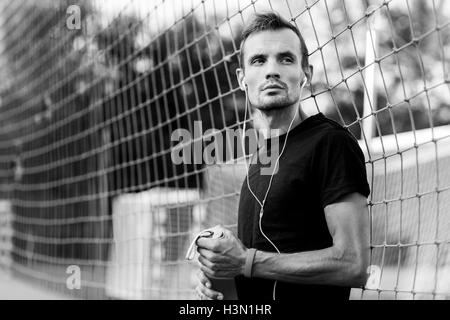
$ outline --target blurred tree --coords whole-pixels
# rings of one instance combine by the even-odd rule
[[[375,133],[385,135],[394,133],[393,122],[397,133],[411,130],[428,128],[432,125],[436,126],[450,124],[448,96],[450,92],[448,86],[444,82],[449,73],[444,68],[449,61],[444,54],[450,43],[449,33],[436,29],[436,22],[443,23],[440,9],[445,5],[441,0],[434,9],[432,2],[420,1],[411,2],[394,2],[377,10],[375,14],[379,20],[378,31],[379,43],[377,57],[384,57],[380,64],[375,81],[377,95],[376,100],[377,110],[386,109],[378,113],[377,118],[381,131]],[[343,84],[332,90],[333,100],[329,100],[336,106],[321,106],[331,118],[346,124],[353,123],[357,117],[356,109],[359,115],[363,115],[364,91],[363,84],[357,75],[348,80],[353,83],[350,93]],[[355,6],[343,5],[343,1],[329,2],[330,16],[324,11],[320,17],[323,21],[321,25],[331,24],[331,28],[336,35],[349,24],[353,23],[371,5],[380,6],[379,1],[373,0]],[[354,74],[360,66],[365,66],[363,51],[359,49],[357,57],[354,47],[348,44],[351,39],[348,32],[344,32],[337,40],[340,59],[338,64],[327,64],[327,74],[339,75],[342,67],[344,75]],[[358,48],[365,48],[360,44],[365,42],[365,28],[361,28],[359,24],[354,24],[351,35],[355,40]],[[356,137],[361,138],[360,127],[356,124],[349,128]],[[327,87],[322,78],[315,85],[318,89]],[[424,84],[430,87],[437,84],[442,85],[425,93]],[[397,48],[402,48],[398,53],[393,53]],[[396,106],[388,110],[388,104]],[[423,36],[429,32],[430,36]]]
[[[13,251],[16,261],[21,262],[28,259],[21,253],[33,247],[30,257],[37,255],[73,258],[106,258],[106,246],[95,243],[83,244],[79,243],[61,244],[57,242],[37,241],[33,236],[53,239],[94,237],[99,238],[108,237],[108,228],[97,228],[96,223],[62,224],[26,224],[27,219],[41,219],[41,222],[103,214],[99,207],[100,199],[91,196],[99,194],[97,173],[98,169],[97,158],[89,153],[101,147],[102,140],[94,133],[88,132],[95,124],[95,118],[91,112],[99,86],[85,86],[93,80],[95,75],[90,66],[87,47],[79,51],[74,44],[82,34],[82,30],[68,30],[66,26],[66,8],[75,1],[62,0],[58,2],[48,1],[33,2],[22,1],[18,9],[14,7],[15,12],[3,14],[16,17],[7,21],[3,26],[5,34],[11,35],[4,38],[5,56],[8,62],[10,81],[2,91],[2,113],[12,115],[3,119],[1,141],[11,143],[11,147],[1,150],[3,155],[12,155],[15,166],[20,165],[24,174],[11,181],[14,192],[8,196],[14,199],[14,213],[19,217],[14,224],[15,233],[14,244],[18,249]],[[80,0],[75,3],[81,7],[83,16],[92,11],[89,1]],[[81,200],[90,196],[92,200]],[[23,26],[18,35],[19,26]]]
[[[113,94],[107,96],[103,103],[105,121],[112,120],[111,125],[107,128],[114,146],[111,151],[112,165],[117,169],[110,173],[110,190],[120,190],[139,191],[158,186],[182,188],[196,188],[202,186],[202,165],[187,164],[177,165],[172,164],[170,151],[174,144],[171,140],[171,133],[177,129],[188,129],[193,135],[194,121],[202,121],[203,131],[211,128],[222,129],[236,123],[236,113],[232,104],[218,95],[230,92],[237,84],[229,82],[229,70],[238,60],[226,61],[218,47],[220,42],[228,53],[233,53],[232,40],[220,39],[203,25],[193,16],[188,16],[181,25],[153,38],[148,45],[141,48],[136,47],[138,33],[150,31],[142,29],[142,24],[134,17],[124,17],[112,27],[105,30],[97,36],[99,49],[105,51],[108,68],[116,69],[117,76],[114,82]]]
[[[223,129],[234,125],[243,118],[244,98],[238,89],[234,74],[238,62],[236,50],[240,42],[238,32],[233,38],[221,36],[217,27],[199,21],[197,16],[190,15],[163,33],[157,34],[147,28],[137,17],[120,14],[107,29],[100,24],[102,12],[96,12],[88,0],[54,2],[48,0],[39,2],[21,1],[20,10],[15,6],[5,8],[4,16],[14,17],[4,23],[4,38],[5,80],[0,89],[2,108],[0,139],[0,155],[11,160],[2,164],[2,183],[14,185],[15,213],[23,218],[62,219],[91,216],[103,216],[111,211],[111,199],[121,193],[141,191],[156,187],[202,188],[204,165],[174,165],[171,160],[171,133],[177,129],[187,129],[193,134],[194,121],[202,121],[204,131],[210,128]],[[401,47],[401,51],[382,61],[381,66],[386,84],[376,80],[378,110],[390,104],[396,132],[423,128],[450,123],[450,106],[447,97],[436,90],[427,91],[432,103],[430,109],[423,90],[424,82],[436,84],[448,79],[448,58],[443,56],[450,45],[449,33],[436,30],[436,13],[429,1],[410,2],[410,8],[391,6],[381,9],[384,32],[380,32],[379,57]],[[52,224],[46,226],[28,225],[16,221],[15,229],[21,233],[64,238],[109,237],[110,226],[99,221],[74,225]],[[329,111],[328,115],[347,124],[356,120],[356,113],[362,114],[364,90],[361,82],[348,87],[341,85],[332,90],[331,108],[320,106]],[[106,256],[106,246],[85,244],[60,244],[36,243],[35,252],[52,256],[86,258],[90,255],[103,260]],[[364,61],[345,40],[338,46],[340,62],[326,64],[327,74],[353,74]],[[343,6],[336,0],[331,8],[334,15],[342,18],[330,21],[335,33],[347,25],[347,19],[360,18],[359,6]],[[82,6],[83,30],[68,30],[65,25],[66,7],[75,4]],[[392,134],[391,114],[386,110],[378,114],[382,134]],[[14,244],[24,250],[31,241],[17,236]],[[313,86],[322,90],[329,86],[321,76]],[[320,25],[330,24],[327,12],[320,12]],[[360,137],[360,128],[356,125],[350,128],[356,136]],[[151,40],[142,44],[143,33]],[[421,37],[433,28],[432,36]],[[421,92],[420,98],[407,100]],[[364,10],[373,1],[363,3]],[[440,87],[448,91],[448,84]],[[364,37],[355,40],[364,43]],[[411,42],[420,36],[420,42]],[[17,27],[26,21],[22,28]]]
[[[136,17],[121,15],[107,29],[101,26],[98,18],[101,13],[95,11],[87,1],[80,0],[75,3],[82,8],[83,30],[68,30],[65,25],[67,1],[56,3],[46,1],[38,3],[23,2],[14,19],[4,25],[5,34],[12,34],[19,20],[27,21],[27,27],[38,26],[24,35],[29,46],[19,45],[20,50],[6,50],[11,80],[2,90],[3,114],[12,113],[0,138],[7,146],[0,151],[6,156],[16,155],[4,169],[11,171],[7,181],[13,184],[13,171],[19,164],[25,172],[17,182],[13,197],[18,203],[14,210],[20,217],[60,220],[88,216],[102,216],[111,212],[111,199],[119,193],[135,192],[157,187],[197,188],[202,186],[202,165],[172,165],[170,154],[173,144],[170,139],[174,130],[184,128],[192,132],[194,121],[202,121],[203,131],[211,128],[222,129],[236,123],[239,112],[234,111],[234,90],[238,86],[229,71],[237,67],[237,59],[231,39],[222,39],[191,15],[181,25],[153,38],[151,42],[140,48],[136,45],[139,32],[147,32]],[[65,238],[95,238],[108,237],[110,225],[99,222],[37,226],[18,223],[15,227],[18,232],[44,237]],[[67,244],[33,243],[35,252],[49,256],[106,259],[107,247],[99,249],[99,244]],[[17,48],[17,35],[5,38],[5,48]],[[20,237],[15,239],[15,245],[25,250],[29,241]],[[21,200],[40,205],[20,205]],[[104,195],[107,191],[109,200],[104,204]],[[33,12],[33,21],[25,20]]]

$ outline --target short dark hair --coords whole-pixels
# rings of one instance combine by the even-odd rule
[[[300,39],[302,60],[301,62],[303,71],[309,70],[309,52],[303,37],[301,33],[297,27],[289,22],[283,18],[277,13],[273,12],[268,12],[266,13],[259,13],[255,14],[249,24],[247,24],[243,31],[241,36],[240,55],[240,64],[243,69],[244,65],[244,52],[243,48],[246,40],[252,33],[269,30],[289,29],[296,33],[299,39]]]

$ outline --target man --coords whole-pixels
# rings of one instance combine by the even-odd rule
[[[244,31],[241,49],[241,69],[237,70],[238,81],[254,111],[254,119],[265,129],[280,129],[279,144],[286,147],[279,160],[278,172],[272,176],[259,174],[261,166],[257,163],[250,166],[249,173],[241,189],[238,217],[238,239],[229,231],[224,229],[225,238],[217,239],[202,238],[197,241],[201,271],[196,291],[202,299],[222,299],[222,294],[211,289],[211,278],[234,278],[239,300],[258,299],[349,299],[350,287],[360,287],[365,285],[369,258],[369,239],[367,197],[370,193],[365,170],[364,157],[355,139],[349,131],[320,113],[308,118],[301,108],[300,102],[302,87],[312,78],[312,69],[309,65],[306,45],[298,29],[275,13],[257,14]]]

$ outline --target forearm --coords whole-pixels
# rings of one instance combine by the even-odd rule
[[[335,247],[331,247],[326,249],[292,254],[280,254],[257,251],[253,264],[252,275],[254,277],[304,284],[328,285],[343,286],[351,286],[356,287],[364,285],[365,281],[365,266],[360,263],[358,258],[354,253],[346,252]]]

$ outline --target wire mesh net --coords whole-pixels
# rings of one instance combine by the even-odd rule
[[[242,158],[231,157],[221,164],[174,164],[170,156],[174,146],[171,135],[177,128],[194,132],[195,121],[201,121],[203,130],[216,129],[220,132],[242,126],[244,119],[244,97],[235,78],[243,23],[255,12],[275,10],[301,29],[310,51],[310,62],[314,67],[314,80],[301,101],[307,115],[321,112],[345,126],[358,138],[366,157],[366,165],[372,193],[368,199],[371,221],[371,276],[365,288],[352,290],[353,299],[441,299],[450,297],[450,172],[450,95],[449,78],[450,22],[448,1],[371,0],[363,1],[334,0],[168,1],[129,0],[55,1],[0,0],[0,68],[3,78],[0,84],[0,250],[1,264],[20,277],[57,291],[83,298],[154,299],[192,299],[194,295],[196,265],[184,261],[185,252],[193,235],[199,230],[219,224],[235,229],[240,187],[246,174]],[[70,265],[80,268],[81,286],[75,290],[68,285]],[[194,143],[206,144],[202,133]]]

